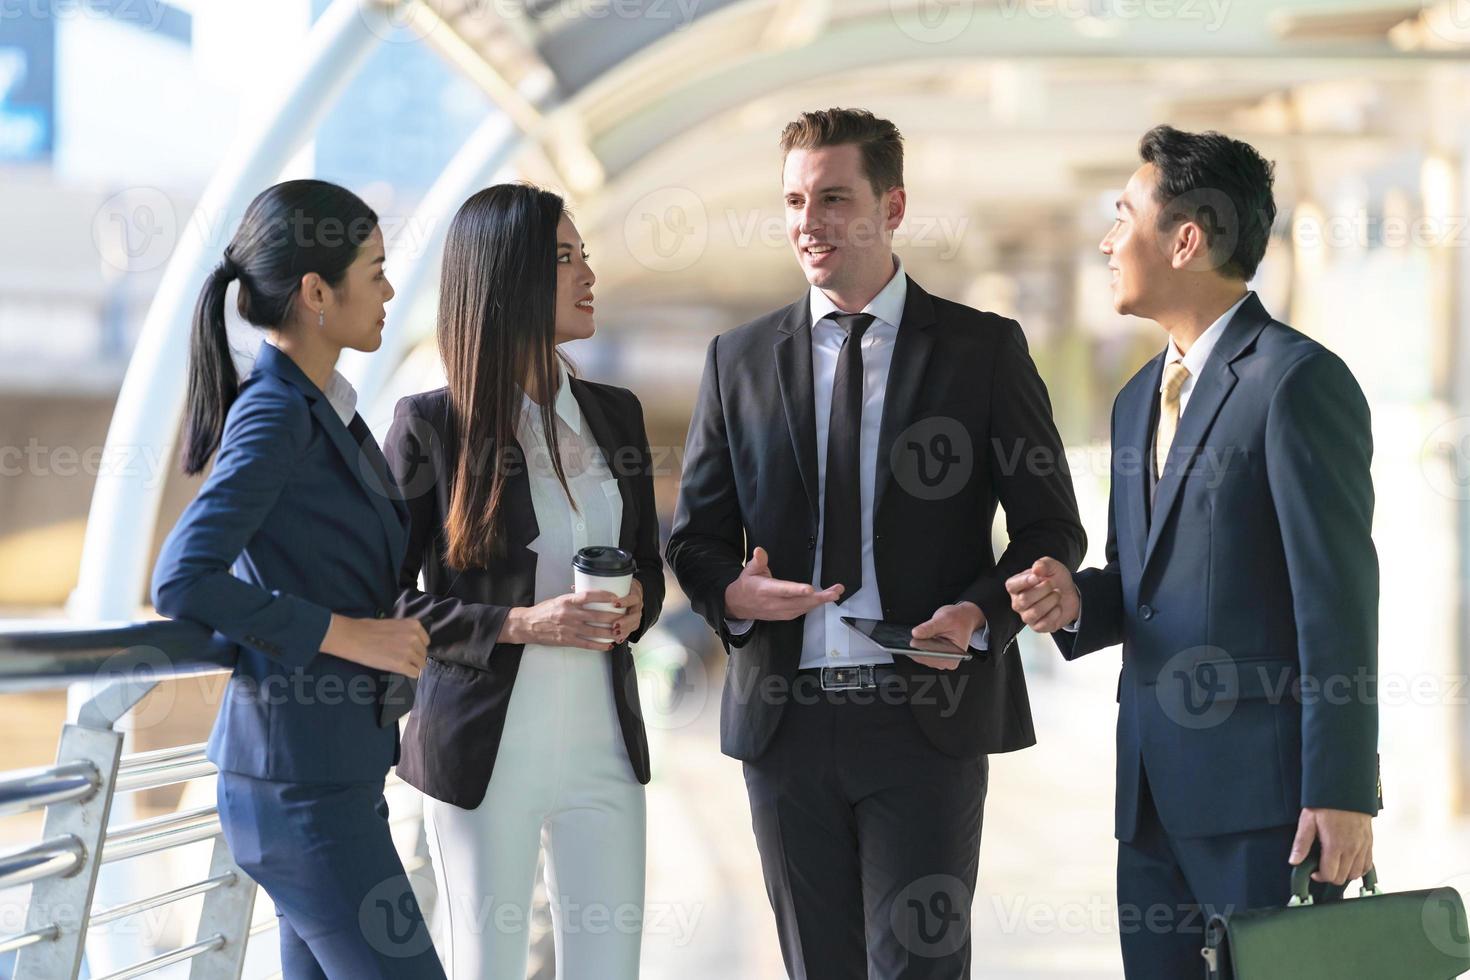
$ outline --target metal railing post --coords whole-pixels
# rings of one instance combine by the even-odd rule
[[[189,980],[239,980],[243,970],[257,888],[257,884],[236,865],[222,834],[215,837],[213,854],[209,876],[213,878],[232,873],[236,876],[232,884],[212,890],[205,897],[196,938],[201,943],[217,935],[225,940],[219,948],[194,958]]]
[[[84,799],[47,806],[43,838],[49,840],[69,835],[81,842],[84,856],[82,866],[68,876],[45,878],[34,883],[27,912],[26,931],[55,926],[55,938],[24,947],[18,952],[14,980],[75,980],[80,970],[96,882],[101,865],[100,856],[106,833],[123,741],[122,734],[110,728],[101,729],[68,724],[63,729],[57,756],[58,765],[83,762],[92,764],[101,778],[96,792]]]

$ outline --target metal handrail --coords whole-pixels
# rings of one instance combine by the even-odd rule
[[[156,680],[233,667],[239,650],[236,644],[198,624],[177,620],[158,620],[95,628],[62,626],[52,629],[0,629],[0,691],[62,687],[80,681],[144,675]]]
[[[8,888],[32,883],[49,877],[63,877],[73,873],[83,866],[86,857],[85,846],[75,837],[68,835],[50,839],[0,855],[0,888]]]
[[[90,921],[93,926],[105,924],[220,888],[233,885],[242,879],[233,871],[207,879],[103,910],[93,912]]]
[[[276,927],[274,919],[251,925],[257,885],[236,864],[223,837],[217,807],[205,806],[112,827],[107,826],[115,794],[171,785],[217,773],[200,743],[121,756],[123,736],[116,723],[162,680],[232,668],[239,650],[233,643],[203,627],[180,621],[157,620],[87,629],[67,625],[0,628],[0,693],[89,683],[90,694],[73,721],[63,728],[55,766],[0,774],[0,816],[44,809],[47,817],[41,843],[0,854],[0,888],[30,884],[33,892],[23,932],[0,937],[0,953],[18,953],[16,978],[75,978],[80,972],[87,929],[201,895],[204,905],[194,943],[143,960],[98,980],[130,980],[191,959],[194,978],[239,977],[250,938]],[[93,908],[94,891],[100,866],[205,840],[215,842],[208,877],[104,908]]]
[[[104,864],[153,853],[181,845],[211,838],[221,831],[216,807],[211,805],[135,822],[110,830],[104,843],[101,859]]]
[[[218,769],[205,757],[206,742],[131,754],[121,760],[115,790],[119,793],[154,789],[216,774]]]
[[[181,762],[189,759],[202,758],[208,744],[204,742],[132,753],[122,759],[119,766],[120,773],[147,769],[157,766]]]
[[[184,761],[158,766],[143,770],[121,771],[114,790],[118,793],[133,792],[154,789],[217,774],[217,769],[214,764],[202,758],[196,760]]]
[[[0,817],[28,812],[42,807],[86,799],[96,792],[102,779],[95,765],[87,762],[77,762],[57,766],[12,772],[0,777]]]
[[[56,924],[47,926],[4,938],[0,938],[0,956],[40,943],[56,939],[60,931]]]
[[[222,934],[216,933],[203,940],[153,957],[101,978],[98,980],[131,980],[170,965],[188,960],[205,953],[222,948],[227,940]]]

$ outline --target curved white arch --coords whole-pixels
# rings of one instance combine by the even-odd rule
[[[1380,40],[1335,44],[1328,54],[1282,36],[1271,26],[1272,3],[1237,3],[1217,32],[1201,32],[1183,47],[1167,23],[1145,19],[1127,24],[1125,37],[1079,31],[1072,25],[1025,14],[1025,3],[959,6],[969,20],[941,43],[918,5],[895,0],[867,7],[855,16],[835,16],[795,45],[742,44],[731,29],[741,16],[777,6],[769,0],[735,0],[678,32],[629,51],[627,59],[606,66],[597,80],[579,89],[568,107],[597,119],[598,101],[625,97],[620,85],[644,72],[666,78],[670,52],[695,50],[692,74],[678,85],[642,86],[641,104],[620,106],[619,120],[592,136],[591,149],[612,182],[694,123],[813,76],[850,70],[855,60],[867,65],[936,58],[1121,58],[1120,45],[1126,40],[1128,58],[1226,57],[1397,60],[1456,58],[1455,52],[1403,52]],[[440,3],[423,0],[335,0],[313,28],[309,42],[312,54],[268,120],[227,159],[196,209],[213,226],[242,210],[251,192],[271,181],[306,138],[379,36],[364,3],[421,14]],[[123,382],[107,441],[108,460],[128,448],[148,447],[171,460],[183,395],[186,321],[195,295],[215,256],[202,237],[188,236],[170,262]],[[72,615],[89,619],[125,618],[133,613],[151,546],[163,483],[113,471],[100,474],[89,514],[79,582],[69,605]],[[445,228],[441,216],[478,180],[508,159],[521,143],[491,120],[468,141],[415,215],[435,229],[411,259],[384,348],[368,361],[347,359],[346,370],[355,374],[370,405],[416,336],[405,315],[429,278]],[[592,53],[606,38],[584,30],[558,56],[574,64],[580,48]],[[1341,6],[1341,0],[1304,0],[1303,7]],[[450,21],[434,22],[451,31]]]
[[[147,315],[121,387],[106,440],[104,459],[134,459],[146,447],[163,470],[145,480],[128,467],[106,467],[99,473],[88,516],[78,583],[67,605],[70,616],[89,621],[133,618],[143,588],[167,467],[171,465],[184,398],[189,317],[206,275],[219,260],[220,244],[212,232],[233,224],[260,188],[274,181],[307,140],[366,56],[381,39],[369,15],[356,0],[335,0],[313,26],[304,44],[309,56],[284,90],[274,110],[232,149],[204,192],[172,256]]]

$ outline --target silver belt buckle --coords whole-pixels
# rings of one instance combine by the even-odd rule
[[[873,665],[855,665],[839,667],[823,667],[821,673],[821,686],[823,690],[834,691],[871,688],[876,686]]]

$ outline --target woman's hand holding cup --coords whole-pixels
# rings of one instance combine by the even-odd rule
[[[516,607],[511,610],[502,629],[500,642],[570,647],[606,652],[625,640],[642,620],[642,586],[632,577],[637,565],[630,553],[610,545],[582,548],[573,559],[574,592],[541,602],[531,607]]]
[[[605,612],[617,614],[612,634],[615,644],[623,641],[640,625],[642,610],[642,588],[635,578],[636,561],[628,551],[612,546],[591,546],[583,548],[574,556],[573,567],[575,586],[578,591],[602,590],[618,597],[614,602],[592,606]]]
[[[621,597],[605,591],[578,591],[549,599],[530,607],[516,607],[510,610],[500,635],[501,643],[570,647],[605,652],[611,649],[615,642],[609,639],[614,626],[623,618],[619,612],[607,612],[605,606],[620,608]]]
[[[614,626],[613,635],[617,642],[624,642],[641,625],[643,608],[643,589],[640,581],[633,579],[629,593],[621,599],[620,603],[626,611]]]

